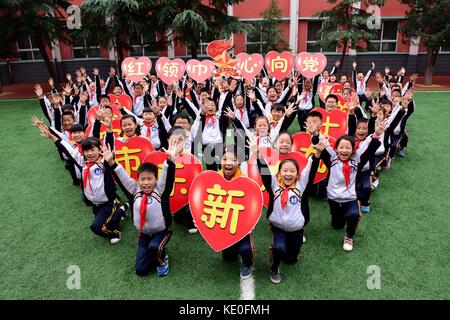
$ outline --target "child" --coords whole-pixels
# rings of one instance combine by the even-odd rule
[[[352,72],[352,76],[354,87],[359,98],[359,105],[360,103],[361,107],[363,102],[368,103],[368,100],[365,94],[367,83],[372,73],[375,68],[375,64],[376,63],[372,62],[372,67],[367,73],[365,76],[362,72],[357,72],[356,68],[358,63],[354,62],[353,62],[352,66],[353,68]]]
[[[239,254],[241,257],[240,276],[243,280],[251,277],[253,272],[254,246],[253,239],[253,233],[251,232],[235,244],[222,251],[223,257],[226,261],[232,261],[236,259]],[[221,161],[221,170],[219,170],[219,174],[224,177],[227,181],[231,181],[243,175],[241,171],[240,171],[237,151],[233,145],[229,145],[224,149]]]
[[[119,207],[120,203],[117,199],[115,185],[112,174],[112,170],[108,162],[104,160],[102,154],[101,143],[98,138],[89,138],[82,142],[82,148],[83,156],[67,142],[55,136],[44,126],[40,126],[41,135],[53,141],[68,153],[76,165],[80,168],[84,195],[92,204],[93,212],[95,216],[90,228],[94,233],[102,237],[109,239],[111,244],[117,244],[121,238],[121,233],[119,230],[119,224],[122,218],[126,217],[126,212],[129,206],[128,204]],[[111,131],[107,135],[112,135]]]
[[[350,251],[353,249],[353,238],[360,219],[360,212],[355,187],[357,170],[360,163],[365,163],[374,153],[380,144],[379,138],[384,130],[383,124],[379,124],[374,134],[370,136],[355,149],[355,142],[353,137],[346,135],[339,138],[336,142],[334,151],[328,144],[321,154],[321,158],[329,170],[329,179],[327,189],[327,193],[330,210],[332,227],[336,229],[341,229],[347,224],[346,234],[344,238],[343,250]]]
[[[306,220],[305,213],[309,212],[302,200],[303,194],[308,184],[312,183],[315,174],[319,163],[318,153],[309,159],[307,166],[303,170],[300,177],[299,172],[299,167],[296,161],[292,159],[286,159],[280,162],[277,177],[273,176],[266,162],[259,154],[259,149],[254,142],[252,148],[257,155],[257,164],[265,187],[269,194],[269,204],[267,212],[267,217],[269,221],[273,235],[273,240],[270,252],[271,256],[270,279],[275,284],[281,282],[281,276],[279,270],[279,265],[282,260],[288,263],[294,263],[298,261],[298,257],[301,248],[303,236],[303,228]]]
[[[150,163],[142,163],[138,169],[138,177],[136,181],[130,177],[122,166],[115,163],[113,154],[110,148],[105,148],[103,151],[105,159],[113,171],[116,181],[120,181],[120,186],[128,198],[134,197],[133,208],[133,221],[135,226],[139,231],[138,249],[136,258],[135,271],[138,276],[146,276],[156,264],[157,268],[157,276],[166,276],[169,271],[169,258],[165,251],[165,247],[170,239],[172,232],[169,228],[172,222],[169,197],[173,187],[175,178],[175,169],[174,158],[178,154],[180,145],[171,140],[169,146],[168,150],[162,149],[168,156],[168,160],[164,162],[160,178],[158,178],[158,167]]]

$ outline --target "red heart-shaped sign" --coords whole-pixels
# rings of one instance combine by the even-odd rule
[[[172,84],[179,80],[184,74],[186,67],[184,61],[178,58],[172,60],[166,57],[162,57],[157,60],[155,67],[158,76],[162,81],[168,85]]]
[[[199,174],[193,181],[189,195],[189,203],[192,215],[199,231],[208,244],[217,252],[226,249],[239,241],[249,234],[256,225],[260,217],[262,208],[262,195],[259,186],[251,179],[247,177],[241,177],[228,181],[224,178],[214,171],[207,170]]]
[[[236,69],[240,71],[242,77],[247,80],[251,79],[260,73],[264,65],[264,59],[262,55],[254,53],[250,55],[246,53],[240,53],[235,57],[238,62],[236,65]]]
[[[322,125],[320,129],[322,134],[326,137],[333,136],[336,140],[343,135],[347,134],[348,126],[347,113],[338,109],[336,109],[331,112],[329,112],[322,108],[315,108],[311,111],[316,111],[322,113]]]
[[[189,77],[193,79],[198,82],[202,82],[209,78],[212,73],[214,70],[214,64],[213,62],[209,60],[205,60],[201,61],[194,59],[190,59],[186,64],[186,71]]]
[[[117,119],[112,121],[112,127],[115,140],[116,139],[121,136],[120,135],[121,131],[122,131],[121,128],[120,120]],[[106,133],[107,127],[103,124],[101,124],[100,129],[100,140],[103,141],[103,139]],[[86,136],[90,136],[91,132],[93,128],[93,124],[90,124],[86,129]]]
[[[315,153],[315,150],[311,142],[311,137],[309,133],[305,132],[300,132],[293,135],[292,138],[293,142],[292,149],[304,155],[305,159],[306,158]],[[327,178],[328,173],[328,169],[324,163],[320,161],[318,169],[314,179],[315,184]],[[328,140],[333,148],[334,147],[336,139],[329,137]]]
[[[317,53],[313,54],[307,52],[303,52],[298,54],[296,60],[296,70],[300,72],[304,77],[308,78],[312,78],[316,75],[320,74],[325,68],[327,64],[326,56],[321,53]]]
[[[176,166],[174,187],[170,195],[170,209],[172,214],[178,211],[189,203],[189,193],[192,183],[196,176],[200,174],[203,170],[201,162],[196,157],[189,153],[183,153],[176,158],[175,161]],[[144,158],[143,162],[149,162],[157,165],[160,171],[164,162],[168,156],[163,152],[155,151],[150,153]]]
[[[122,94],[118,96],[114,94],[108,94],[109,100],[110,98],[110,103],[118,108],[117,104],[118,105],[122,105],[120,106],[127,108],[128,110],[132,110],[132,101],[130,97],[126,94]]]
[[[338,83],[337,84],[333,84],[333,85],[330,90],[329,93],[330,94],[341,94],[343,91],[343,85]]]
[[[294,57],[292,53],[287,51],[280,53],[275,51],[271,51],[266,54],[265,59],[265,65],[268,72],[278,80],[282,80],[292,71],[294,64]]]
[[[326,99],[326,98],[329,94],[331,89],[333,86],[334,85],[326,81],[324,81],[318,86],[318,90],[317,91],[320,98],[324,103]]]
[[[296,160],[299,166],[300,171],[299,176],[309,160],[303,154],[296,152],[291,152],[281,157],[276,150],[269,148],[260,148],[260,153],[268,164],[271,171],[273,175],[277,175],[280,161],[289,158]],[[261,177],[260,173],[257,166],[256,155],[253,155],[248,162],[248,176],[254,180],[260,187],[263,194],[263,202],[265,207],[267,208],[269,204],[269,195],[264,186]]]
[[[91,124],[95,121],[97,116],[97,112],[99,108],[99,106],[95,106],[90,108],[87,114],[88,123]],[[110,105],[111,108],[113,112],[113,120],[120,120],[121,116],[122,116],[120,110],[114,105]]]
[[[134,57],[129,57],[124,59],[121,65],[122,73],[130,80],[134,82],[138,82],[143,79],[146,75],[150,73],[152,65],[151,60],[146,57],[132,58]]]
[[[127,172],[132,178],[137,179],[137,171],[144,159],[150,152],[155,151],[150,141],[143,137],[138,136],[130,139],[125,142],[115,140],[115,150],[116,162],[121,164]]]

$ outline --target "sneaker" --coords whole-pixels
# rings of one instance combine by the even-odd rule
[[[399,150],[401,151],[398,151],[397,155],[401,157],[405,157],[406,155],[404,151],[403,150]]]
[[[189,234],[194,234],[198,232],[198,229],[194,227],[195,228],[189,228],[188,231]]]
[[[361,211],[364,213],[369,213],[370,211],[370,206],[361,206]]]
[[[377,187],[378,189],[379,181],[378,179],[377,179],[373,181],[372,184],[372,190],[376,189]]]
[[[157,266],[157,276],[166,276],[169,272],[169,258],[167,254],[166,255],[164,259],[163,264]]]
[[[111,244],[116,244],[120,242],[121,238],[121,234],[119,231],[119,236],[114,238],[111,238],[110,241]]]
[[[277,271],[277,272],[270,271],[270,279],[272,283],[277,284],[281,282],[281,276],[278,270]]]
[[[389,170],[391,167],[392,163],[394,160],[394,158],[390,158],[386,160],[386,164],[384,166],[384,170]]]
[[[119,208],[121,209],[124,211],[124,215],[121,217],[121,221],[126,220],[124,219],[128,218],[128,212],[127,212],[130,207],[129,203],[126,203]]]
[[[307,242],[306,241],[306,237],[304,235],[303,237],[303,243]]]
[[[252,266],[248,267],[245,264],[241,263],[240,270],[240,278],[244,280],[250,278],[252,275],[253,269],[252,271]]]
[[[347,234],[344,238],[343,250],[348,252],[353,250],[353,239],[348,237]]]

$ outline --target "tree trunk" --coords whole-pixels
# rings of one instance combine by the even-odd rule
[[[341,69],[341,71],[344,67],[344,63],[347,49],[348,45],[348,41],[345,41],[343,48],[343,49],[340,59],[340,64],[339,69]]]
[[[431,48],[427,48],[427,52],[425,66],[424,85],[432,85],[432,78],[434,70],[433,57],[433,49]]]
[[[190,47],[191,51],[191,55],[192,59],[197,59],[198,56],[197,47]]]
[[[40,53],[42,56],[49,74],[51,78],[53,78],[55,85],[59,85],[59,78],[58,74],[55,69],[53,62],[50,59],[47,53],[47,51],[43,40],[41,36],[37,34],[36,39]]]
[[[116,52],[117,60],[118,66],[117,64],[117,69],[120,70],[120,75],[121,73],[121,66],[124,59],[124,56],[122,46],[119,44],[118,43],[116,39]]]

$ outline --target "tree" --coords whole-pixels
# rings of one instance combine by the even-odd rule
[[[327,0],[327,2],[335,6],[328,10],[323,10],[314,14],[323,20],[322,27],[319,31],[321,40],[317,40],[321,47],[337,47],[342,48],[342,53],[340,59],[340,67],[344,65],[345,56],[348,48],[352,49],[363,50],[371,46],[369,41],[376,39],[376,30],[372,28],[370,21],[371,15],[364,10],[354,7],[357,3],[361,2],[361,6],[368,5],[368,1],[352,0],[345,0],[341,1],[333,0]],[[379,5],[384,5],[384,0],[370,1],[370,4]],[[362,42],[366,46],[360,46]]]
[[[196,58],[198,54],[197,50],[200,46],[201,38],[208,34],[214,38],[228,38],[235,33],[245,32],[253,30],[253,27],[238,20],[236,17],[227,15],[227,6],[244,1],[245,0],[213,0],[209,1],[209,5],[205,5],[201,0],[184,0],[180,1],[172,0],[160,1],[164,5],[168,19],[166,25],[167,29],[172,29],[175,35],[174,40],[177,40],[186,45],[191,51],[192,58]]]
[[[0,37],[4,43],[0,51],[0,57],[7,58],[17,56],[16,42],[24,35],[29,36],[37,44],[40,53],[50,76],[58,83],[58,75],[54,64],[51,60],[47,52],[46,48],[57,40],[67,43],[71,43],[66,34],[66,23],[60,10],[66,10],[70,3],[69,1],[57,0],[48,1],[42,0],[3,0],[0,6]]]
[[[432,78],[437,58],[441,46],[450,44],[450,2],[447,0],[401,0],[402,4],[406,4],[411,8],[406,12],[407,20],[401,27],[401,31],[408,37],[420,37],[420,41],[423,42],[427,49],[425,76],[424,82],[427,86],[432,84]]]
[[[282,12],[278,5],[278,0],[272,0],[271,3],[267,9],[260,14],[263,19],[263,21],[259,23],[261,32],[261,39],[268,51],[282,51],[289,50],[289,43],[285,39],[279,29],[280,24],[282,21]]]

